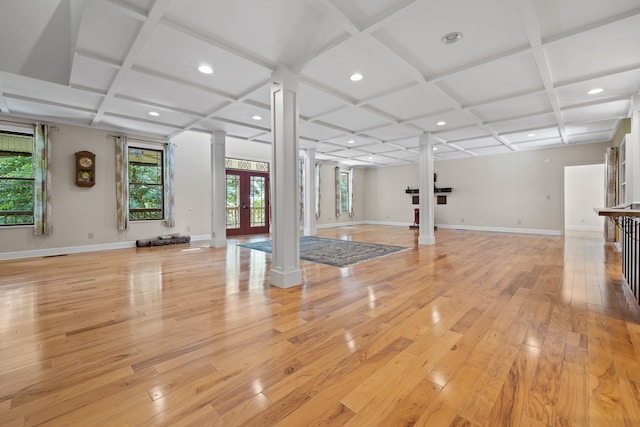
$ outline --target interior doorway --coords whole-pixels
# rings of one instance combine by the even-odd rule
[[[227,236],[269,233],[269,173],[250,171],[232,170],[226,169],[226,232]]]
[[[594,211],[594,207],[605,207],[604,196],[605,189],[604,164],[592,164],[590,165],[565,166],[564,171],[564,227],[565,233],[589,233],[602,235],[604,231],[604,217],[600,217]]]

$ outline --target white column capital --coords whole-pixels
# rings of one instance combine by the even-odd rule
[[[286,67],[281,65],[272,73],[272,81],[274,85],[284,86],[289,90],[296,92],[298,91],[298,86],[299,76]]]
[[[225,144],[226,142],[226,135],[227,135],[225,131],[218,130],[214,130],[216,131],[211,132],[211,144]]]

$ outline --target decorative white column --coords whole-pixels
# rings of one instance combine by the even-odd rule
[[[304,194],[304,236],[314,236],[316,233],[316,220],[315,209],[316,205],[315,196],[315,149],[305,149],[305,171]]]
[[[430,132],[419,136],[419,217],[419,234],[418,243],[421,245],[435,245],[434,222],[434,176],[433,137]]]
[[[210,247],[225,247],[227,243],[226,238],[226,177],[225,154],[226,133],[223,131],[214,131],[211,135],[211,187],[212,191],[211,198],[211,234]]]
[[[270,276],[270,283],[281,288],[289,288],[302,283],[299,255],[299,216],[298,205],[299,193],[298,189],[299,179],[298,124],[298,107],[297,102],[298,76],[286,68],[281,66],[272,75],[271,98],[272,160],[271,169],[271,205],[273,209],[272,228],[272,268]]]

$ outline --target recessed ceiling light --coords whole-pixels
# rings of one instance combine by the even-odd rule
[[[258,115],[254,115],[253,114],[252,119],[257,121],[262,120],[262,116]]]
[[[446,122],[444,121],[440,121],[435,124],[438,126],[442,126],[446,125]]]
[[[368,160],[372,160],[374,158],[372,157],[368,157]]]
[[[353,140],[350,140],[346,141],[350,144],[352,144],[356,142]]]
[[[152,111],[148,113],[151,116],[158,117],[160,114],[159,113],[155,111]]]
[[[437,151],[438,149],[438,147],[433,147],[433,151]]]
[[[446,34],[441,38],[441,42],[445,44],[450,44],[455,43],[459,41],[463,38],[463,34],[460,32],[451,32]]]
[[[526,136],[531,137],[533,137],[537,135],[535,133],[531,133]]]
[[[203,64],[198,67],[198,69],[199,71],[204,74],[212,74],[214,71],[212,67],[208,65],[204,64]]]
[[[360,73],[355,73],[350,76],[350,80],[355,82],[358,81],[362,80],[364,76]]]
[[[589,90],[587,93],[590,95],[598,94],[603,92],[605,90],[602,88],[596,88]]]

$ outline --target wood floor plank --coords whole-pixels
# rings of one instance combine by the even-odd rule
[[[409,250],[344,268],[302,261],[303,285],[283,290],[269,285],[271,255],[236,246],[254,237],[230,239],[227,248],[210,248],[207,242],[152,248],[135,248],[0,262],[0,421],[0,425],[101,426],[369,425],[482,426],[640,426],[640,309],[620,274],[620,256],[612,246],[596,236],[552,236],[448,230],[436,230],[436,246],[418,246],[416,231],[401,227],[358,225],[318,230],[321,237],[406,246]]]

